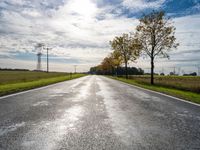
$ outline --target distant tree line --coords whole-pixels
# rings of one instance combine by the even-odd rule
[[[91,67],[89,73],[91,74],[106,75],[114,75],[119,76],[124,75],[126,74],[126,70],[125,67],[120,67],[112,69],[114,70],[107,69],[109,70],[102,69],[102,67],[100,64],[99,66]],[[131,67],[127,67],[127,71],[128,75],[144,75],[144,70],[140,69],[142,68]]]
[[[187,74],[183,74],[183,76],[197,76],[197,73],[195,72]]]
[[[31,71],[27,69],[17,69],[5,68],[0,68],[0,71]]]
[[[149,14],[143,16],[139,20],[139,24],[136,28],[136,32],[125,33],[120,36],[115,37],[114,39],[110,41],[111,49],[112,47],[113,52],[104,59],[100,65],[91,68],[89,72],[94,72],[98,74],[119,74],[119,72],[124,75],[128,78],[128,74],[135,72],[143,73],[142,69],[137,69],[133,67],[129,69],[128,64],[131,62],[135,62],[142,54],[150,58],[151,70],[151,84],[154,84],[154,61],[157,56],[162,57],[169,58],[168,51],[177,48],[179,44],[174,41],[176,41],[175,34],[175,28],[172,24],[170,18],[166,17],[164,11],[154,11]],[[122,71],[118,71],[120,67]],[[132,69],[133,71],[129,71]],[[121,66],[124,65],[124,67]]]
[[[13,68],[15,69],[9,68],[0,68],[0,71],[28,71],[41,72],[45,72],[47,71],[39,70],[35,70],[23,69]]]

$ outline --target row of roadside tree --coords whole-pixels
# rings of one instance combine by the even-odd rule
[[[127,65],[131,62],[134,62],[142,55],[150,58],[151,70],[151,84],[154,84],[154,61],[157,56],[167,58],[169,58],[168,52],[171,50],[176,49],[179,44],[176,43],[175,32],[175,28],[172,24],[172,20],[168,17],[166,17],[164,11],[154,11],[150,13],[143,15],[139,20],[139,24],[136,28],[135,32],[125,33],[120,36],[115,37],[114,39],[110,41],[111,49],[112,47],[113,52],[103,59],[102,63],[100,65],[90,68],[92,72],[103,74],[117,74],[118,68],[124,69],[124,74],[128,79],[128,74],[130,69]],[[139,69],[135,68],[138,72],[142,74],[143,70],[139,68]],[[124,65],[124,67],[120,66]]]

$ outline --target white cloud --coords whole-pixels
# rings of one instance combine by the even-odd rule
[[[34,70],[36,69],[36,61],[19,60],[14,59],[10,58],[1,58],[0,60],[1,68],[17,68],[15,69],[21,68],[25,69]],[[57,63],[55,61],[54,63],[50,62],[49,66],[49,70],[51,71],[66,72],[74,72],[74,64]],[[86,72],[89,70],[87,69],[91,67],[94,65],[86,64],[80,64],[79,66],[78,64],[76,68],[77,72]],[[44,61],[42,61],[42,70],[45,71],[46,71],[46,62]]]
[[[177,69],[181,68],[181,69],[185,71],[185,73],[190,73],[196,71],[196,66],[200,66],[200,61],[198,61],[200,57],[200,30],[199,26],[200,22],[200,15],[189,15],[191,16],[186,16],[173,19],[174,24],[173,24],[176,28],[175,37],[176,35],[177,41],[180,45],[176,50],[171,50],[173,51],[169,52],[170,58],[169,60],[165,58],[156,58],[155,64],[155,68],[156,72],[161,72],[162,69],[164,69],[166,73],[170,73],[168,72],[173,71],[174,67]],[[138,63],[134,64],[131,64],[144,69],[149,72],[150,70],[150,60],[146,58],[145,59],[141,58],[136,62]]]
[[[31,17],[41,17],[41,15],[39,11],[32,9],[24,9],[22,12],[22,14],[27,15]]]
[[[81,62],[84,63],[93,62],[93,64],[98,63],[104,57],[108,54],[110,50],[109,46],[109,42],[113,37],[122,33],[132,31],[138,21],[135,19],[131,19],[124,17],[117,18],[114,14],[110,13],[108,18],[108,8],[98,8],[96,4],[93,1],[87,0],[80,1],[76,0],[68,0],[64,5],[60,6],[56,9],[46,10],[25,8],[20,12],[10,11],[12,10],[3,11],[3,19],[4,24],[1,24],[0,29],[3,33],[4,31],[6,36],[1,38],[1,46],[0,50],[3,51],[10,52],[17,49],[19,51],[24,52],[26,48],[27,52],[32,52],[36,43],[41,42],[48,44],[50,46],[55,48],[51,53],[56,56],[69,57],[75,59],[81,59]],[[103,20],[98,20],[97,18],[99,14],[103,14],[106,13]],[[38,5],[35,1],[33,4]]]
[[[26,4],[26,1],[24,0],[10,0],[9,2],[14,5],[22,5]]]
[[[131,10],[136,12],[147,8],[151,8],[156,9],[162,6],[166,0],[156,0],[152,2],[148,2],[147,0],[123,0],[123,3],[122,4],[129,9],[131,9]]]
[[[189,15],[191,16],[187,16],[176,18],[174,20],[174,26],[175,26],[177,30],[176,29],[176,34],[177,40],[180,44],[178,51],[185,50],[200,49],[200,30],[199,26],[200,22],[200,15]]]
[[[110,51],[109,42],[111,40],[116,36],[126,32],[134,31],[136,26],[139,22],[138,19],[123,17],[120,7],[119,9],[112,5],[98,7],[97,1],[91,0],[70,0],[64,1],[48,0],[36,0],[32,1],[28,0],[13,0],[9,2],[13,4],[11,5],[0,2],[0,6],[7,8],[0,12],[0,55],[3,56],[13,56],[13,52],[30,53],[35,53],[34,48],[37,42],[42,42],[54,48],[50,53],[50,54],[62,59],[79,60],[79,64],[84,64],[87,66],[98,64]],[[177,51],[192,49],[198,49],[199,45],[193,43],[199,43],[196,39],[200,39],[199,34],[200,30],[199,26],[200,22],[200,15],[194,15],[174,19],[175,25],[177,28],[177,35],[178,41],[181,45]],[[159,0],[152,2],[147,2],[144,0],[124,0],[122,4],[126,7],[137,11],[148,8],[157,8],[162,6],[165,0]],[[149,63],[140,63],[140,60],[137,65],[144,66]],[[9,67],[10,61],[6,61],[5,65]],[[35,63],[32,67],[36,67]],[[24,66],[19,63],[19,66]],[[167,63],[163,63],[164,66]],[[64,66],[64,64],[59,64]]]

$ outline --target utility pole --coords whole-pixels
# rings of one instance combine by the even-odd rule
[[[53,49],[48,47],[47,47],[45,48],[47,51],[47,74],[49,71],[49,50]]]
[[[197,69],[197,73],[199,77],[200,75],[200,66],[196,65]]]
[[[198,76],[200,76],[200,66],[198,66]]]
[[[182,68],[182,73],[184,76],[185,72]]]
[[[174,67],[174,72],[173,70],[175,76],[176,72],[176,67]]]
[[[47,46],[47,74],[49,71],[49,63],[48,52],[49,48]]]
[[[77,65],[74,65],[74,71],[76,75],[76,69]]]
[[[178,71],[177,74],[180,75],[181,69],[181,67],[178,67]]]
[[[162,66],[162,73],[164,73],[164,68]]]

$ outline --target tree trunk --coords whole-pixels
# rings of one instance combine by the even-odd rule
[[[115,71],[116,76],[118,77],[118,65]]]
[[[154,82],[154,59],[155,58],[151,57],[151,83],[153,86]]]
[[[126,79],[128,79],[128,71],[127,66],[127,62],[125,62],[125,69]]]
[[[112,67],[112,76],[114,76],[114,67]]]

